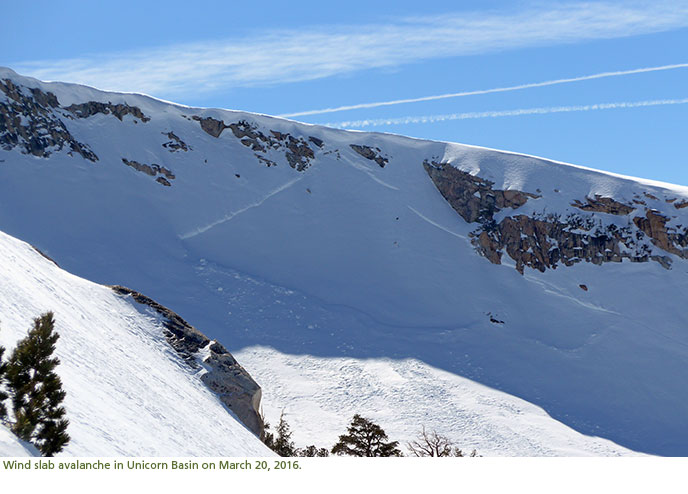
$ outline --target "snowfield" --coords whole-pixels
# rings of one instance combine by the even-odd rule
[[[0,425],[0,457],[12,457],[35,456],[41,456],[40,453],[33,445],[20,440],[6,427],[4,425]]]
[[[72,84],[44,83],[0,69],[0,80],[54,93],[62,108],[51,110],[71,134],[99,157],[94,163],[66,147],[43,158],[10,146],[0,149],[0,230],[38,247],[68,271],[98,283],[130,286],[178,313],[206,335],[223,343],[262,387],[267,420],[274,426],[284,408],[298,445],[330,447],[355,412],[379,421],[392,438],[405,443],[424,425],[450,437],[461,447],[493,455],[604,455],[627,454],[688,455],[688,313],[688,264],[679,255],[663,252],[646,238],[639,242],[668,259],[669,270],[657,262],[580,263],[542,272],[527,267],[521,276],[508,254],[499,266],[478,255],[470,239],[478,224],[466,222],[446,201],[423,167],[424,160],[440,162],[494,183],[494,188],[532,194],[522,207],[497,212],[497,222],[507,215],[585,214],[595,223],[629,228],[650,209],[667,216],[667,226],[681,231],[688,223],[688,188],[615,175],[533,157],[457,144],[427,141],[386,134],[344,131],[242,112],[184,107],[140,95],[108,93]],[[73,390],[67,407],[76,432],[69,454],[203,454],[203,445],[266,454],[236,423],[211,419],[227,415],[165,347],[156,326],[108,289],[77,279],[42,261],[26,245],[2,264],[2,289],[11,297],[0,301],[1,337],[8,344],[20,337],[38,312],[53,309],[64,337],[59,348]],[[65,107],[91,101],[136,107],[148,118],[99,112],[79,119]],[[571,204],[599,195],[635,206],[628,216],[583,211]],[[53,279],[70,281],[70,292],[54,287]],[[292,152],[308,157],[297,170]],[[27,277],[32,263],[40,266],[40,274]],[[10,283],[26,284],[21,295]],[[149,165],[136,169],[122,160]],[[107,443],[95,445],[107,430]]]
[[[582,435],[552,418],[541,409],[525,401],[415,360],[325,358],[286,355],[265,347],[250,347],[240,352],[237,357],[252,369],[256,378],[269,384],[270,393],[264,399],[264,410],[271,424],[277,424],[282,411],[293,432],[293,440],[301,447],[312,444],[330,449],[345,431],[355,413],[365,409],[365,417],[382,426],[390,440],[398,440],[401,451],[408,455],[407,443],[415,439],[424,425],[428,432],[435,431],[451,440],[468,456],[474,448],[481,456],[626,456],[636,454],[605,439]]]
[[[112,290],[66,273],[26,244],[0,232],[0,315],[0,341],[9,351],[31,326],[33,317],[50,310],[55,313],[56,330],[60,335],[56,352],[61,362],[56,371],[61,378],[67,395],[65,401],[71,441],[60,455],[73,456],[264,456],[272,453],[226,409],[168,344],[162,334],[162,328],[154,316],[140,312],[128,301],[115,295]],[[19,456],[28,449],[14,439],[5,427],[0,427],[0,455]]]

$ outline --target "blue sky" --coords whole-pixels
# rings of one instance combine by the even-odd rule
[[[186,1],[149,2],[124,0],[109,2],[34,0],[28,10],[23,2],[5,2],[4,43],[0,53],[0,64],[42,79],[79,82],[106,89],[139,92],[189,105],[237,109],[287,116],[303,121],[465,143],[532,154],[620,173],[688,185],[688,1],[505,2],[501,1],[425,2],[223,2],[206,1],[201,9]],[[352,106],[358,108],[325,112],[320,110]]]

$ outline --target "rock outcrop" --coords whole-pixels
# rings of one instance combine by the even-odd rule
[[[567,221],[559,221],[556,216],[550,216],[540,219],[524,215],[516,215],[504,218],[491,229],[484,229],[475,233],[474,242],[479,252],[493,262],[499,264],[503,250],[516,262],[516,269],[523,274],[525,265],[543,272],[548,268],[554,269],[560,264],[567,266],[584,261],[599,265],[605,262],[621,262],[624,258],[634,262],[645,262],[652,259],[669,268],[671,260],[665,256],[654,256],[646,245],[635,240],[632,228],[619,228],[613,225],[605,227],[598,225],[588,233],[577,231],[576,220],[573,216]]]
[[[601,212],[609,214],[620,215],[628,215],[636,209],[629,205],[617,201],[612,198],[595,195],[595,198],[586,197],[586,203],[584,204],[579,200],[575,200],[571,205],[585,211]]]
[[[256,124],[252,124],[244,120],[227,124],[222,121],[207,117],[203,118],[193,115],[192,119],[198,121],[205,132],[214,137],[218,138],[225,129],[230,129],[235,137],[244,145],[250,148],[254,153],[257,159],[269,167],[278,165],[274,160],[265,155],[271,150],[282,151],[290,167],[300,172],[306,170],[310,165],[315,156],[314,150],[310,147],[309,142],[322,149],[324,142],[320,139],[311,136],[307,140],[301,137],[295,137],[290,134],[273,130],[269,130],[267,134],[261,131]]]
[[[423,165],[434,184],[453,209],[468,223],[478,223],[479,227],[471,233],[472,242],[479,253],[495,264],[501,264],[504,252],[515,262],[517,269],[522,275],[526,266],[543,272],[561,265],[569,266],[582,261],[598,264],[609,262],[620,262],[624,259],[634,262],[655,261],[669,270],[672,261],[666,252],[688,259],[688,229],[680,231],[668,226],[669,219],[656,211],[645,208],[645,217],[629,216],[637,209],[614,199],[597,195],[593,198],[587,197],[585,203],[575,199],[572,206],[583,211],[629,217],[627,227],[605,222],[599,216],[570,213],[564,217],[559,214],[510,214],[497,222],[494,215],[505,209],[517,210],[529,200],[540,198],[535,194],[514,190],[494,189],[494,183],[458,169],[447,163],[430,162],[426,160]],[[653,245],[659,248],[661,252],[654,252]]]
[[[219,120],[209,117],[202,118],[198,116],[194,115],[192,119],[199,122],[202,129],[203,130],[210,135],[216,138],[218,138],[227,127],[223,121]]]
[[[170,180],[176,179],[172,171],[163,166],[154,163],[149,165],[133,160],[129,160],[125,158],[122,158],[122,162],[126,165],[138,171],[153,177],[160,175],[156,179],[157,182],[165,186],[171,186]]]
[[[182,139],[177,136],[174,132],[171,131],[166,133],[162,131],[162,134],[168,137],[169,141],[162,144],[162,146],[172,152],[182,151],[187,152],[191,149]]]
[[[131,296],[136,303],[147,306],[156,312],[161,318],[164,329],[163,333],[168,343],[184,360],[191,368],[200,370],[202,366],[207,371],[201,375],[201,381],[228,407],[246,427],[260,438],[264,432],[264,426],[260,413],[261,389],[248,373],[220,343],[211,340],[174,312],[142,294],[123,286],[113,286],[112,288],[118,295]]]
[[[379,147],[374,148],[369,146],[350,144],[350,147],[357,153],[363,157],[367,159],[376,162],[382,169],[389,161],[389,157],[383,154]]]
[[[100,113],[107,115],[111,114],[123,122],[124,116],[131,115],[144,123],[150,121],[150,118],[145,115],[140,108],[134,106],[130,106],[126,104],[112,104],[111,102],[105,103],[94,101],[90,101],[86,103],[74,104],[63,108],[78,118],[87,118]]]
[[[494,183],[460,170],[447,163],[430,162],[426,160],[423,164],[426,171],[442,195],[464,220],[470,223],[477,222],[485,223],[492,221],[494,213],[505,208],[515,209],[526,203],[529,198],[536,198],[540,196],[513,190],[497,190],[493,188]]]
[[[675,229],[667,226],[669,218],[660,214],[657,210],[646,210],[645,217],[637,217],[633,218],[634,224],[651,239],[652,243],[661,249],[683,258],[688,258],[688,230],[684,229],[683,232],[679,232]]]
[[[54,152],[67,148],[70,154],[76,152],[89,161],[95,162],[99,159],[87,145],[76,140],[62,122],[57,113],[60,108],[57,97],[52,93],[35,88],[18,87],[9,79],[0,80],[0,90],[5,96],[0,102],[0,146],[8,151],[18,147],[22,153],[44,158],[48,157]]]

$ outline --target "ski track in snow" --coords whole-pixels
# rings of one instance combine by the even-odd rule
[[[179,236],[180,239],[185,240],[200,235],[217,226],[225,223],[231,220],[237,216],[251,209],[261,206],[266,201],[277,194],[289,188],[303,179],[303,175],[289,181],[270,192],[259,201],[258,201],[226,215],[222,218],[205,226]]]
[[[596,311],[612,314],[619,316],[623,315],[616,311],[610,310],[595,304],[581,300],[579,298],[563,293],[561,289],[555,285],[537,277],[529,273],[524,272],[524,278],[530,282],[542,287],[543,291],[552,295],[563,298],[583,307]],[[510,267],[515,267],[515,263],[509,266]]]
[[[357,163],[349,158],[343,154],[341,159],[355,169],[363,172],[367,175],[374,181],[379,184],[389,189],[397,191],[399,188],[395,186],[385,182],[381,179],[367,166],[363,164]]]
[[[411,206],[409,204],[408,209],[409,209],[423,220],[432,225],[460,239],[468,241],[468,237],[459,234],[450,230],[450,229],[439,224],[427,217]]]

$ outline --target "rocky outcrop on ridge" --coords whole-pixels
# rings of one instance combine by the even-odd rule
[[[659,211],[648,209],[643,217],[637,217],[633,218],[634,224],[651,239],[652,243],[661,249],[683,258],[688,258],[688,229],[684,229],[683,232],[679,232],[675,229],[667,226],[669,219],[658,212]]]
[[[199,122],[202,129],[204,131],[213,137],[218,138],[227,127],[223,121],[219,120],[209,117],[202,118],[198,116],[194,115],[192,119]]]
[[[107,115],[111,114],[122,121],[124,116],[129,114],[143,122],[147,122],[151,119],[143,114],[142,110],[137,107],[124,104],[112,104],[111,102],[105,103],[94,101],[90,101],[85,103],[73,104],[64,109],[78,118],[87,118],[100,113]]]
[[[295,137],[287,133],[271,130],[267,134],[259,130],[258,126],[243,120],[226,125],[223,121],[208,117],[202,118],[198,116],[192,116],[192,119],[198,121],[205,132],[214,137],[218,138],[225,129],[230,129],[235,137],[244,145],[250,148],[258,159],[269,167],[278,165],[275,161],[266,155],[271,150],[282,151],[290,167],[300,172],[308,168],[315,157],[314,150],[309,146],[309,141],[321,149],[325,143],[319,138],[309,137],[308,141],[301,137]]]
[[[350,144],[350,147],[357,153],[367,159],[376,162],[382,169],[389,161],[389,157],[383,154],[380,148],[376,147],[374,148],[369,146]]]
[[[4,98],[0,98],[0,146],[7,151],[19,147],[22,153],[47,158],[53,153],[68,147],[70,155],[75,152],[91,162],[99,161],[97,155],[84,143],[77,141],[68,130],[61,119],[87,118],[99,113],[114,116],[122,121],[125,115],[131,115],[143,122],[147,122],[151,119],[142,113],[140,108],[123,104],[104,103],[93,101],[62,107],[55,94],[36,88],[17,86],[9,79],[2,79],[0,83],[0,91],[4,94]]]
[[[580,200],[576,200],[571,205],[585,211],[599,212],[617,215],[627,215],[634,211],[635,208],[629,205],[617,201],[608,197],[603,197],[596,194],[594,198],[586,197],[586,202],[584,205]]]
[[[95,162],[99,159],[87,145],[76,140],[65,126],[56,113],[60,107],[57,97],[52,93],[43,91],[37,88],[18,87],[9,79],[0,80],[0,91],[4,94],[5,98],[0,99],[0,146],[5,150],[11,150],[18,146],[22,153],[44,158],[48,157],[54,152],[67,148],[70,154],[76,152],[89,161]]]
[[[114,292],[123,296],[130,296],[137,303],[149,307],[161,317],[166,340],[191,368],[200,370],[202,366],[207,371],[201,375],[201,381],[228,407],[246,427],[260,438],[264,432],[264,425],[260,414],[261,388],[246,371],[222,345],[208,338],[174,312],[142,294],[122,286],[112,286]]]
[[[493,188],[494,183],[460,170],[447,163],[440,163],[426,160],[423,164],[426,171],[442,195],[462,218],[469,223],[477,222],[486,223],[491,222],[495,212],[505,208],[515,209],[526,203],[529,198],[536,198],[540,196],[512,190],[501,191]]]
[[[592,214],[570,212],[564,216],[556,213],[542,214],[511,214],[497,221],[495,215],[505,209],[516,210],[530,200],[538,199],[540,195],[514,190],[501,190],[494,188],[494,183],[456,168],[449,163],[430,162],[426,160],[423,165],[430,178],[444,198],[466,222],[480,224],[471,234],[472,242],[479,253],[495,264],[501,264],[504,253],[516,262],[516,269],[522,274],[526,266],[543,272],[561,265],[569,266],[582,261],[598,264],[609,262],[620,262],[624,259],[634,262],[655,261],[669,270],[672,260],[668,253],[688,259],[688,229],[681,230],[668,226],[669,218],[645,206],[645,216],[629,216],[637,209],[612,198],[598,196],[585,198],[586,202],[574,200],[573,207]],[[593,213],[600,213],[618,216],[628,216],[628,226],[621,226],[603,221],[603,217]]]

